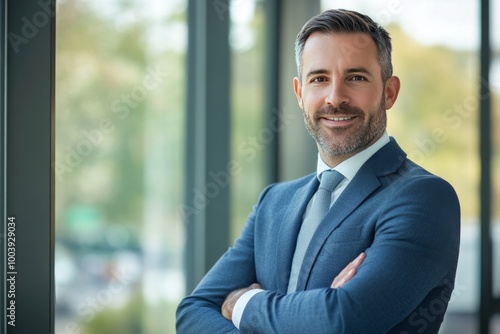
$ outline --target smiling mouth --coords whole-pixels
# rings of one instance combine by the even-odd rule
[[[324,117],[327,119],[333,121],[347,121],[355,118],[355,116],[351,117]]]

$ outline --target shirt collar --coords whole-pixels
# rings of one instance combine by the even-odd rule
[[[383,135],[374,143],[370,146],[364,150],[347,159],[338,165],[333,169],[339,172],[348,180],[350,181],[355,175],[364,163],[374,154],[381,148],[391,141],[386,131],[384,131]],[[332,168],[327,165],[321,158],[318,152],[317,172],[317,176],[319,181],[321,173],[327,170],[331,170]]]

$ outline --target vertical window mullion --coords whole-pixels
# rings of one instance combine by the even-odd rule
[[[6,213],[1,219],[6,222],[10,219],[12,223],[8,230],[15,239],[6,239],[12,242],[8,247],[9,251],[14,250],[12,267],[8,262],[6,270],[9,282],[6,286],[7,304],[11,309],[7,308],[6,333],[50,333],[54,332],[53,246],[54,238],[53,221],[54,203],[53,199],[54,175],[52,167],[54,150],[53,130],[54,112],[54,41],[55,0],[30,1],[29,0],[7,1],[7,36],[6,47],[8,72],[6,74],[6,121],[7,125],[6,148]],[[15,305],[14,311],[10,305]]]
[[[230,175],[232,166],[229,160],[230,126],[229,99],[230,64],[229,37],[229,1],[204,2],[193,0],[189,2],[189,19],[187,91],[185,177],[185,192],[184,215],[187,236],[185,261],[186,275],[186,288],[188,293],[192,291],[198,282],[229,246],[229,186],[219,182],[216,175]]]
[[[479,329],[480,333],[489,333],[490,322],[493,311],[494,302],[492,294],[492,258],[491,219],[491,127],[491,102],[489,82],[490,62],[490,30],[489,9],[490,5],[489,0],[481,0],[481,51],[480,90],[481,94],[480,105],[480,159],[481,163],[480,184],[480,204],[481,240],[481,286],[480,319]]]
[[[2,236],[6,236],[6,227],[5,223],[6,211],[6,156],[6,114],[5,101],[6,61],[6,52],[5,48],[6,38],[6,2],[2,0],[0,3],[0,58],[1,62],[0,67],[0,192],[0,215],[2,222],[0,223]],[[0,263],[2,284],[0,284],[0,296],[6,296],[5,291],[5,285],[2,283],[5,282],[5,256],[1,256]],[[6,307],[2,307],[0,314],[0,332],[6,332],[5,323],[6,315],[5,311]],[[4,237],[0,237],[0,242],[1,254],[5,254],[6,246]],[[2,305],[5,305],[5,297],[2,297]]]

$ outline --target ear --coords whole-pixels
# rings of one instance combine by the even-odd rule
[[[300,108],[303,109],[302,90],[301,84],[297,76],[293,80],[293,86],[295,94],[297,98],[298,103]]]
[[[385,106],[386,110],[390,109],[393,106],[397,99],[399,93],[400,87],[400,81],[398,77],[397,76],[393,76],[388,79],[387,80],[385,86]]]

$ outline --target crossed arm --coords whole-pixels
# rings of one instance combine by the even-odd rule
[[[429,307],[431,302],[438,301],[444,313],[451,289],[443,289],[443,284],[452,286],[458,251],[459,225],[459,208],[452,188],[431,179],[425,179],[417,184],[406,183],[395,189],[394,195],[377,217],[377,225],[373,241],[360,262],[355,262],[345,268],[333,281],[329,287],[312,289],[291,294],[282,294],[268,289],[253,296],[245,307],[245,312],[240,324],[240,332],[253,332],[264,329],[268,332],[309,332],[320,333],[333,331],[355,333],[386,332],[408,317],[418,306]],[[253,285],[263,273],[256,272],[254,252],[256,248],[254,242],[265,236],[266,230],[260,231],[257,237],[253,215],[245,227],[241,237],[227,254],[223,256],[207,275],[192,295],[184,299],[177,311],[177,333],[239,333],[231,321],[234,304],[244,292],[257,287]],[[430,320],[425,319],[424,326],[431,325]],[[415,196],[402,196],[409,191]],[[242,286],[249,286],[243,291],[237,290]],[[438,316],[435,323],[441,323]],[[419,318],[409,318],[410,322]],[[275,278],[267,276],[271,280]]]
[[[221,313],[226,319],[231,321],[234,307],[239,298],[244,294],[249,291],[255,289],[262,289],[261,285],[257,283],[253,283],[248,287],[236,290],[230,293],[226,298],[221,308]],[[346,266],[335,278],[332,283],[330,287],[333,289],[340,288],[352,278],[353,278],[356,273],[357,269],[362,263],[366,256],[364,252]]]

